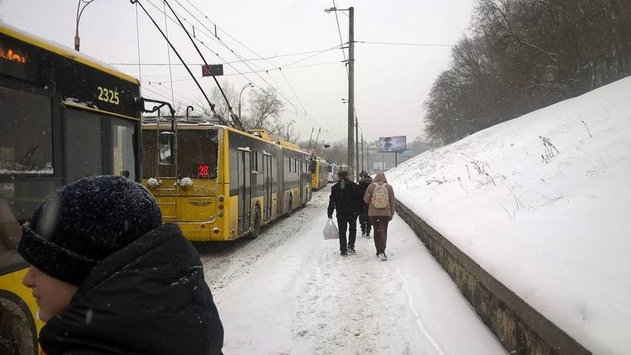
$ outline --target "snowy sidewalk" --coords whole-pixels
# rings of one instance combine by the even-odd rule
[[[249,273],[214,294],[225,329],[225,354],[491,354],[507,354],[502,346],[480,320],[448,276],[428,252],[412,230],[397,215],[390,224],[387,252],[390,260],[383,262],[376,257],[373,240],[359,237],[356,243],[357,254],[341,258],[337,240],[323,241],[322,230],[326,222],[326,216],[318,202],[313,206],[307,206],[297,219],[292,217],[281,222],[293,225],[302,224],[297,234],[257,261]]]

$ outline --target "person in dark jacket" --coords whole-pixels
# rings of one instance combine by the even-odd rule
[[[357,184],[349,180],[347,171],[338,171],[338,182],[331,187],[331,191],[327,213],[328,218],[331,219],[335,209],[338,224],[340,251],[342,256],[346,256],[348,253],[355,254],[355,246],[357,226],[357,219],[360,209],[361,200],[362,196],[359,193],[359,188]],[[348,229],[348,244],[347,242],[346,233]]]
[[[363,197],[366,191],[368,186],[372,183],[372,179],[366,171],[362,171],[360,174],[360,179],[358,183],[360,195],[362,197],[361,210],[360,208],[359,218],[360,228],[362,233],[362,237],[370,238],[371,226],[371,222],[368,216],[368,212],[369,204],[363,202]]]
[[[204,279],[204,272],[198,252],[185,238],[177,224],[162,224],[160,210],[154,197],[139,184],[119,176],[95,176],[81,179],[58,190],[37,207],[30,221],[23,226],[22,236],[17,249],[21,256],[31,265],[23,280],[24,285],[31,288],[40,308],[39,315],[45,323],[39,334],[40,347],[47,355],[144,354],[221,354],[224,333],[222,324],[210,290]]]

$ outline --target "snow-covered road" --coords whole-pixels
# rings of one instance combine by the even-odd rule
[[[356,245],[357,255],[340,257],[337,241],[325,241],[321,234],[326,221],[326,207],[331,185],[315,193],[306,207],[266,228],[262,236],[255,240],[241,240],[221,246],[199,246],[203,259],[206,278],[213,293],[225,328],[224,354],[465,354],[507,354],[501,345],[479,319],[444,271],[435,261],[409,227],[396,215],[390,225],[387,253],[390,259],[384,263],[375,256],[373,240],[358,238]]]

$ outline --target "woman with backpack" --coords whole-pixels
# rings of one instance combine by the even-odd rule
[[[387,257],[385,253],[388,224],[395,212],[395,198],[393,188],[387,182],[385,174],[381,171],[376,173],[372,183],[368,187],[364,196],[364,202],[369,204],[368,215],[374,230],[374,241],[376,249],[376,253],[382,261],[386,261]]]

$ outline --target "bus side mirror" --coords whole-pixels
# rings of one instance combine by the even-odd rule
[[[175,133],[166,131],[159,134],[158,148],[159,154],[159,161],[160,165],[174,165],[174,155],[175,137]]]

